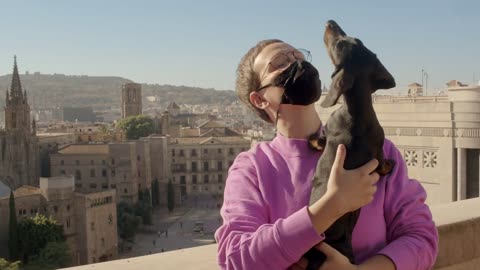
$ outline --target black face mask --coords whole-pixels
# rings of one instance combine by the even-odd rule
[[[282,96],[281,104],[302,105],[309,105],[319,100],[321,93],[321,83],[317,69],[307,61],[298,60],[292,64],[275,78],[272,85],[284,88],[285,90]]]

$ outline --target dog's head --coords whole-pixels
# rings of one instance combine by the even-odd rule
[[[378,89],[389,89],[395,87],[395,80],[378,59],[375,54],[365,47],[362,42],[358,39],[347,36],[346,34],[335,21],[330,20],[327,23],[324,36],[324,40],[328,54],[336,68],[332,76],[332,84],[326,97],[321,104],[322,107],[330,107],[336,104],[340,96],[350,90],[357,83],[365,84],[363,88],[371,89],[370,93],[364,93],[366,95],[370,95]],[[362,93],[356,93],[357,95]]]

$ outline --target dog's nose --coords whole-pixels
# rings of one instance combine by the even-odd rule
[[[326,24],[326,27],[333,28],[337,27],[339,25],[333,20],[328,20]]]

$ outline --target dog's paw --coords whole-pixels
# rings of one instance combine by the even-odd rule
[[[395,161],[390,159],[385,159],[380,162],[378,168],[377,166],[376,172],[380,174],[381,176],[389,174],[393,169],[395,164]]]

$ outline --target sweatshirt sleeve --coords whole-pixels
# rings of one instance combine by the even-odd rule
[[[258,270],[267,269],[286,269],[299,260],[304,253],[324,239],[324,235],[318,235],[313,226],[306,206],[284,219],[277,219],[272,225],[269,221],[268,207],[275,207],[266,205],[259,188],[255,165],[246,152],[239,155],[230,169],[226,182],[224,194],[224,201],[221,211],[223,225],[215,232],[215,238],[218,244],[218,251],[217,258],[221,269],[254,269]]]
[[[425,270],[429,269],[434,265],[438,251],[438,233],[428,206],[425,204],[426,196],[425,190],[417,180],[409,179],[405,162],[399,151],[391,142],[386,140],[387,147],[386,158],[395,160],[395,166],[393,171],[390,176],[386,180],[386,190],[384,210],[387,227],[387,245],[378,253],[389,257],[394,263],[397,270]]]

